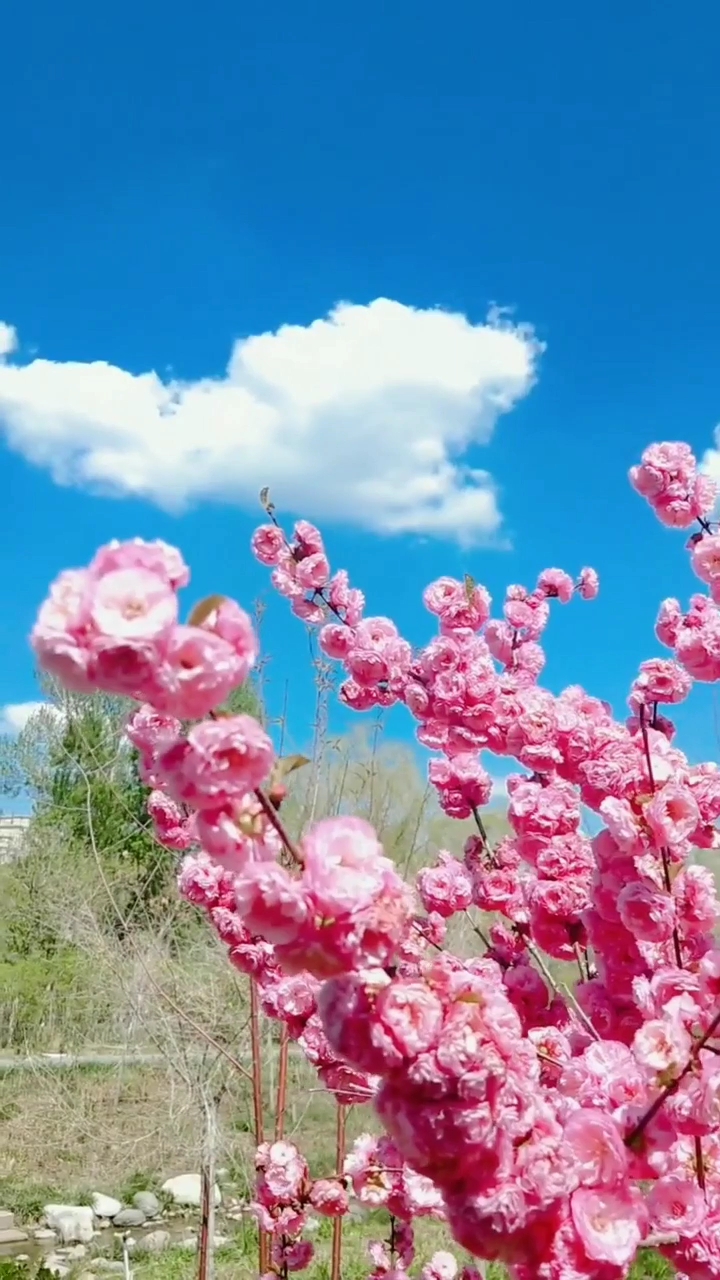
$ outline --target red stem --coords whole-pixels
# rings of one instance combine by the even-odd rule
[[[262,1073],[260,1038],[260,1016],[258,992],[255,981],[250,977],[250,1021],[253,1091],[254,1134],[256,1147],[261,1146],[264,1141]],[[259,1273],[262,1277],[268,1272],[269,1250],[269,1242],[267,1234],[259,1227],[258,1232],[258,1251]]]
[[[336,1132],[336,1171],[339,1178],[343,1176],[343,1172],[346,1147],[346,1108],[338,1102],[337,1107]],[[333,1219],[332,1250],[330,1280],[341,1280],[342,1246],[343,1220],[341,1216]]]
[[[283,1139],[287,1097],[288,1063],[290,1040],[287,1025],[283,1022],[281,1032],[281,1038],[279,1056],[277,1091],[275,1117],[275,1141]]]

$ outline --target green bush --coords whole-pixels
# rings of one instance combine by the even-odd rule
[[[97,996],[88,980],[88,961],[82,954],[71,948],[52,957],[32,956],[0,962],[0,1044],[14,1050],[47,1049],[58,1026],[62,1026],[62,1033],[68,1047],[84,1036],[88,1026],[97,1016]]]

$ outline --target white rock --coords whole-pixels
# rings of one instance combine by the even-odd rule
[[[43,1265],[50,1273],[57,1277],[61,1278],[67,1276],[70,1272],[70,1266],[63,1261],[56,1253],[50,1253],[44,1260]]]
[[[34,1239],[39,1243],[44,1243],[53,1244],[57,1239],[56,1232],[48,1228],[38,1228],[33,1233]]]
[[[169,1232],[162,1230],[157,1230],[148,1233],[144,1236],[137,1239],[135,1245],[136,1252],[159,1253],[166,1249],[171,1243],[171,1237]]]
[[[48,1228],[56,1231],[62,1242],[66,1244],[78,1243],[88,1243],[93,1239],[94,1221],[94,1214],[91,1206],[74,1206],[53,1204],[44,1207],[44,1215]]]
[[[112,1219],[122,1209],[122,1203],[118,1199],[99,1192],[93,1192],[91,1199],[92,1207],[96,1216],[101,1219]]]
[[[202,1190],[201,1177],[197,1174],[187,1174],[168,1179],[162,1186],[162,1192],[169,1196],[176,1205],[195,1207],[200,1207],[201,1203]],[[215,1206],[219,1206],[221,1202],[221,1193],[219,1187],[215,1184],[214,1191]]]

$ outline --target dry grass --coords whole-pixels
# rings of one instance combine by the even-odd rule
[[[17,1210],[22,1217],[31,1217],[38,1201],[86,1196],[96,1189],[124,1197],[141,1188],[158,1188],[167,1177],[200,1169],[204,1122],[197,1091],[187,1085],[173,1069],[129,1068],[11,1073],[3,1077],[0,1101],[0,1204]],[[313,1071],[298,1054],[290,1060],[286,1136],[299,1143],[317,1177],[334,1171],[335,1107],[332,1098],[319,1086]],[[218,1106],[217,1166],[228,1168],[241,1198],[248,1197],[252,1186],[254,1141],[251,1094],[246,1080],[230,1074]],[[274,1059],[265,1045],[265,1122],[270,1133],[273,1123]],[[355,1107],[348,1116],[348,1140],[376,1126],[370,1107]]]

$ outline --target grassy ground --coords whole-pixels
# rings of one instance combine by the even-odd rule
[[[93,1191],[104,1191],[128,1202],[136,1190],[157,1189],[168,1176],[198,1169],[202,1134],[199,1112],[190,1087],[183,1088],[172,1071],[130,1068],[125,1070],[85,1069],[66,1073],[12,1074],[3,1077],[0,1092],[0,1205],[14,1211],[19,1222],[36,1222],[47,1202],[86,1203]],[[334,1165],[334,1105],[304,1061],[292,1061],[287,1133],[304,1151],[316,1176],[332,1172]],[[248,1195],[252,1173],[252,1118],[246,1086],[233,1080],[220,1106],[220,1146],[217,1165],[228,1169],[240,1199]],[[217,1280],[249,1280],[257,1275],[255,1235],[250,1225],[234,1229],[233,1244],[218,1253]],[[345,1223],[343,1280],[363,1280],[368,1275],[367,1240],[384,1236],[387,1228],[380,1214],[375,1223]],[[173,1249],[162,1256],[134,1261],[135,1280],[193,1280],[196,1265],[194,1254]],[[436,1250],[448,1246],[447,1234],[439,1223],[421,1222],[418,1227],[417,1253],[420,1266]],[[322,1222],[316,1235],[317,1257],[310,1274],[314,1280],[323,1280],[329,1273],[330,1224]],[[647,1255],[634,1274],[637,1280],[663,1280],[673,1274],[660,1257]],[[354,1108],[348,1118],[348,1138],[375,1126],[369,1108]],[[0,1262],[0,1280],[20,1280],[4,1273]],[[265,1124],[273,1124],[269,1098]],[[502,1271],[494,1270],[491,1280],[501,1280]],[[93,1270],[85,1261],[81,1271]]]
[[[343,1235],[342,1280],[366,1280],[370,1267],[366,1244],[370,1238],[382,1239],[388,1230],[379,1213],[373,1223],[345,1223]],[[215,1280],[258,1280],[256,1236],[251,1226],[239,1231],[232,1243],[217,1251],[215,1262]],[[196,1280],[197,1260],[194,1252],[178,1249],[172,1249],[160,1255],[134,1258],[132,1265],[134,1280]],[[417,1272],[436,1250],[449,1247],[447,1237],[440,1223],[420,1222],[416,1230],[417,1258],[413,1271]],[[305,1274],[311,1280],[328,1280],[330,1271],[331,1224],[324,1220],[313,1235],[316,1250],[314,1262]],[[632,1274],[632,1280],[670,1280],[673,1271],[659,1256],[647,1254],[642,1256]],[[0,1262],[0,1280],[25,1280],[26,1275],[16,1269],[15,1264]],[[69,1280],[81,1280],[92,1273],[92,1262],[86,1259],[77,1265]],[[506,1272],[500,1267],[491,1264],[487,1280],[506,1280]]]
[[[219,1251],[216,1261],[216,1280],[254,1280],[257,1276],[257,1258],[254,1234],[249,1231],[232,1246]],[[135,1280],[194,1280],[196,1261],[194,1257],[181,1251],[172,1251],[143,1262],[134,1263]],[[371,1235],[367,1224],[346,1224],[343,1235],[342,1280],[366,1280],[370,1267],[367,1252],[367,1242]],[[418,1271],[437,1249],[448,1248],[447,1235],[439,1223],[420,1222],[416,1229],[417,1260],[413,1270]],[[323,1222],[319,1231],[313,1237],[317,1248],[314,1263],[306,1274],[310,1280],[327,1280],[330,1273],[330,1250],[331,1228],[329,1223]],[[672,1270],[660,1257],[647,1254],[642,1257],[633,1273],[633,1280],[668,1280],[673,1274]],[[490,1265],[488,1280],[505,1280],[506,1274],[502,1268]],[[383,1238],[387,1228],[380,1219],[377,1224],[375,1238]]]
[[[23,1203],[35,1201],[49,1189],[66,1197],[101,1190],[122,1197],[131,1187],[137,1190],[160,1184],[171,1175],[198,1170],[203,1137],[203,1119],[196,1090],[170,1070],[129,1068],[11,1073],[0,1078],[0,1204],[22,1213]],[[316,1177],[334,1171],[334,1103],[301,1057],[291,1060],[286,1136],[300,1145]],[[248,1188],[253,1169],[253,1122],[250,1096],[245,1082],[230,1074],[218,1082],[226,1088],[218,1108],[219,1126],[217,1165],[228,1169],[241,1197]],[[348,1121],[349,1139],[376,1126],[370,1108],[353,1108]],[[272,1127],[273,1112],[269,1095],[265,1112],[265,1125]],[[266,1057],[268,1095],[273,1092],[271,1074]]]

